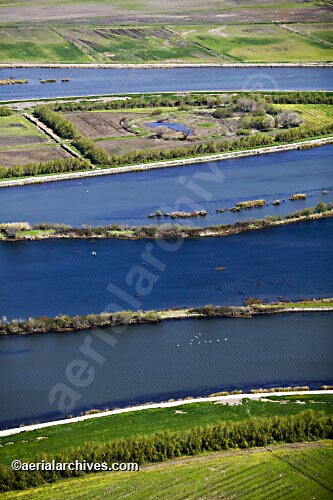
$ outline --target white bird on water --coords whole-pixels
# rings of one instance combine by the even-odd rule
[[[97,255],[96,251],[92,251],[92,256],[96,256]]]

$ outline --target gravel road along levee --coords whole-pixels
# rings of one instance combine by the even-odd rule
[[[90,415],[86,415],[60,420],[24,426],[0,431],[0,438],[16,434],[27,431],[37,430],[50,427],[72,423],[85,421],[90,419],[131,412],[149,409],[177,407],[183,405],[191,404],[195,403],[214,402],[217,404],[227,404],[231,405],[240,404],[243,399],[259,400],[267,398],[269,396],[287,396],[318,395],[333,394],[333,390],[315,390],[311,391],[299,391],[281,392],[259,393],[250,393],[233,395],[205,397],[200,398],[186,399],[157,403],[142,405],[96,413]]]
[[[117,174],[162,168],[176,167],[196,163],[204,163],[256,155],[263,154],[274,153],[310,147],[315,147],[327,144],[333,143],[333,136],[328,137],[281,145],[259,148],[228,153],[223,153],[206,156],[194,157],[168,161],[143,164],[130,165],[121,167],[101,168],[79,172],[67,173],[43,176],[25,177],[27,178],[0,181],[0,188],[5,187],[19,186],[29,184],[38,184],[46,182],[51,182],[103,175]]]

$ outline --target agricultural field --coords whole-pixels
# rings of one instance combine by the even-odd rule
[[[62,63],[81,62],[92,62],[92,60],[71,43],[61,36],[51,28],[45,27],[31,28],[33,27],[12,27],[8,28],[0,27],[0,62],[6,63],[23,62],[39,62],[43,63],[58,62]]]
[[[309,499],[328,500],[332,498],[333,484],[331,469],[333,454],[333,444],[327,440],[314,443],[296,444],[249,450],[207,454],[195,457],[172,460],[162,464],[146,466],[137,472],[118,472],[95,474],[88,477],[61,481],[56,484],[16,493],[12,492],[2,495],[4,500],[27,500],[31,498],[35,500],[73,500],[79,498],[83,500],[95,500],[103,498],[109,498],[141,500],[181,500],[185,498],[196,500],[238,499],[247,500]]]
[[[103,28],[82,28],[70,29],[66,28],[61,31],[64,36],[96,61],[101,62],[131,63],[158,62],[207,62],[216,60],[216,56],[210,54],[210,51],[162,27],[151,28],[147,27],[143,28],[139,27],[119,27]]]
[[[130,120],[135,122],[141,119],[149,119],[150,114],[143,112],[133,112],[101,111],[95,112],[80,112],[66,113],[65,117],[78,128],[79,132],[86,137],[94,139],[103,138],[111,138],[126,137],[134,135],[120,124],[122,119]]]
[[[286,416],[310,409],[317,411],[323,411],[328,414],[333,414],[333,395],[323,394],[321,395],[271,397],[271,401],[263,401],[243,400],[241,404],[232,406],[208,402],[179,406],[175,408],[149,409],[136,412],[114,415],[92,419],[77,423],[72,423],[23,433],[0,439],[0,463],[9,465],[14,458],[19,458],[23,460],[32,460],[40,453],[46,453],[50,456],[62,452],[67,449],[79,446],[86,442],[105,443],[113,439],[130,437],[137,435],[149,435],[161,431],[185,431],[197,426],[212,425],[220,421],[237,421],[247,419],[251,417],[270,417],[276,415]]]
[[[0,117],[0,149],[27,145],[44,143],[48,141],[48,137],[40,131],[30,122],[20,115],[13,115],[9,116]]]
[[[290,26],[290,28],[304,35],[318,40],[328,44],[333,47],[333,24],[327,23],[321,23],[323,24],[317,23],[319,24],[297,24]]]
[[[278,107],[282,109],[287,109],[298,112],[301,115],[304,125],[309,125],[313,126],[322,125],[328,124],[333,122],[333,107],[329,105],[317,104],[297,104],[293,105],[279,105]]]
[[[148,109],[144,112],[140,111],[107,111],[66,113],[65,117],[75,125],[83,135],[96,140],[98,145],[106,149],[111,153],[116,153],[153,148],[169,149],[193,143],[203,143],[213,139],[221,139],[225,137],[235,137],[239,116],[222,120],[213,117],[211,109],[204,108],[181,111],[171,108],[167,110]],[[167,127],[168,123],[176,123],[191,131],[190,135],[186,136],[182,131],[173,130]],[[156,128],[148,127],[146,123],[159,123]]]
[[[224,25],[219,24],[214,26],[192,26],[174,27],[175,31],[182,33],[186,40],[190,40],[197,43],[203,47],[209,48],[215,53],[229,58],[234,61],[245,62],[298,62],[321,61],[333,61],[333,48],[312,39],[307,38],[289,30],[280,25],[274,25],[270,24],[262,25]]]
[[[264,0],[242,0],[238,1],[230,0],[219,2],[215,0],[174,0],[170,2],[150,0],[99,0],[92,2],[88,0],[22,0],[14,2],[7,0],[0,0],[1,18],[2,23],[16,23],[23,22],[40,23],[45,21],[55,23],[65,22],[70,25],[91,23],[96,24],[163,24],[177,23],[194,24],[215,23],[221,19],[228,23],[234,23],[237,15],[237,22],[271,22],[276,19],[282,22],[326,22],[333,17],[327,2],[319,2],[312,0],[307,2],[299,1],[290,2],[283,0],[275,2]]]
[[[15,165],[24,165],[30,163],[45,162],[57,159],[70,157],[69,153],[68,153],[63,149],[59,146],[45,145],[47,146],[37,146],[36,145],[24,148],[8,149],[0,149],[0,165],[8,168]]]
[[[22,165],[31,162],[35,162],[46,161],[61,158],[65,158],[70,155],[24,117],[19,114],[15,115],[0,117],[0,166],[10,167],[14,165]]]

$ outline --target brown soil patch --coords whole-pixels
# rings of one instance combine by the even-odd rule
[[[65,150],[60,147],[47,147],[35,147],[24,149],[18,149],[6,150],[0,151],[0,165],[7,167],[10,167],[16,165],[22,165],[33,162],[37,162],[48,161],[56,159],[65,158],[70,156]]]
[[[0,147],[10,147],[21,146],[31,144],[43,143],[47,142],[47,140],[41,137],[35,135],[29,136],[16,137],[10,136],[5,136],[5,135],[0,137]]]
[[[178,147],[190,146],[191,142],[187,141],[157,139],[146,137],[134,137],[134,138],[118,140],[102,141],[98,141],[96,144],[99,146],[104,148],[111,153],[115,153],[119,154],[124,153],[130,151],[140,150],[156,148],[161,149],[170,149]]]
[[[66,113],[65,117],[77,127],[81,134],[89,138],[119,137],[124,136],[133,136],[133,134],[123,128],[120,124],[121,118],[128,118],[126,117],[132,118],[148,116],[147,113],[109,112],[80,112]]]
[[[328,21],[333,18],[333,13],[326,7],[301,7],[285,9],[274,8],[257,9],[254,1],[248,9],[239,9],[225,10],[218,8],[216,0],[208,0],[204,3],[200,0],[176,0],[168,3],[160,1],[146,0],[140,3],[140,8],[136,9],[131,5],[109,2],[98,3],[88,2],[52,4],[48,1],[32,2],[25,0],[18,5],[1,7],[1,22],[38,22],[43,21],[66,20],[69,25],[84,19],[87,25],[87,18],[91,24],[111,25],[124,24],[161,24],[165,23],[186,24],[199,24],[216,23],[223,18],[223,24],[250,22],[259,22],[277,20],[281,22],[296,21],[301,22]],[[230,6],[235,4],[229,3],[225,6]],[[245,2],[239,3],[244,6]]]

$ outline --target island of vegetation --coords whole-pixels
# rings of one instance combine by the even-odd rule
[[[90,314],[82,316],[59,315],[53,318],[45,316],[23,320],[15,320],[9,321],[4,316],[0,321],[0,335],[48,333],[46,332],[62,332],[77,331],[85,329],[100,328],[124,325],[131,325],[149,323],[155,323],[167,320],[176,320],[192,318],[216,318],[220,317],[235,318],[251,318],[256,316],[288,313],[333,311],[333,298],[308,299],[296,302],[282,301],[267,304],[256,298],[249,298],[244,301],[244,306],[219,306],[207,305],[203,307],[191,308],[175,308],[159,311],[122,311],[111,313]]]
[[[272,152],[279,148],[307,148],[333,141],[333,92],[216,92],[214,93],[150,94],[101,98],[68,99],[51,101],[46,104],[26,103],[26,109],[13,105],[0,107],[0,131],[3,136],[3,147],[0,143],[0,178],[2,186],[7,186],[19,179],[26,182],[34,177],[40,182],[52,179],[57,180],[60,174],[75,176],[92,175],[144,168],[157,168],[163,166],[172,166],[188,160],[201,162],[220,155],[256,154],[261,151]]]
[[[313,221],[326,218],[333,217],[333,204],[320,202],[314,207],[308,207],[286,215],[268,215],[263,219],[248,219],[231,224],[211,225],[204,227],[194,227],[178,224],[169,224],[138,226],[125,226],[118,224],[112,224],[104,226],[94,226],[84,225],[80,227],[73,227],[67,224],[55,223],[40,223],[32,225],[26,222],[0,223],[0,241],[14,241],[26,240],[31,241],[60,238],[71,239],[85,239],[89,238],[108,239],[129,239],[127,240],[174,238],[178,237],[189,238],[219,237],[242,233],[248,231],[261,230],[307,221]],[[187,214],[190,218],[199,216]]]

